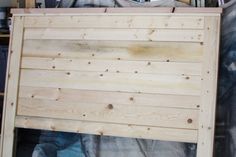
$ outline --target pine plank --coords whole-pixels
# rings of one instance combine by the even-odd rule
[[[89,41],[67,40],[25,40],[23,47],[23,56],[28,57],[42,57],[49,58],[47,57],[58,58],[70,58],[92,59],[97,59],[122,60],[131,60],[154,61],[158,61],[181,62],[202,62],[203,44],[197,43],[168,42],[142,42],[118,41],[120,42],[112,41]]]
[[[201,73],[201,63],[190,63],[168,62],[160,62],[140,61],[110,60],[83,59],[65,58],[50,58],[28,57],[23,57],[22,60],[21,68],[26,69],[31,69],[54,70],[64,70],[78,71],[101,72],[109,72],[134,73],[157,74],[167,74],[198,75],[198,77]]]
[[[204,57],[202,73],[203,81],[201,94],[202,96],[202,105],[200,109],[199,118],[200,116],[199,125],[198,148],[197,153],[197,157],[209,156],[209,157],[213,156],[214,137],[215,127],[215,114],[216,106],[217,84],[218,69],[219,47],[219,40],[220,32],[219,34],[220,24],[220,19],[217,17],[206,17],[205,20],[205,34],[207,35],[204,42],[205,43],[204,52]],[[213,59],[208,59],[211,58]]]
[[[20,59],[22,47],[23,37],[23,26],[24,18],[22,17],[20,18],[13,18],[14,27],[13,28],[13,34],[14,34],[11,40],[11,45],[10,49],[8,66],[7,77],[7,87],[5,99],[4,103],[4,107],[3,120],[4,120],[2,128],[1,149],[1,156],[4,157],[9,157],[13,156],[14,135],[15,125],[14,127],[15,120],[15,116],[17,103],[18,87],[19,78],[20,66]]]
[[[203,30],[198,30],[178,29],[180,30],[172,29],[103,29],[81,28],[82,29],[74,28],[44,28],[46,29],[40,28],[26,28],[25,30],[24,39],[52,39],[65,40],[63,39],[72,40],[97,40],[104,41],[102,40],[129,41],[174,41],[197,42],[202,42],[204,37],[203,34]]]
[[[23,86],[42,87],[65,88],[76,89],[89,90],[112,91],[130,92],[141,93],[153,93],[166,94],[189,95],[200,95],[200,90],[201,80],[199,76],[168,75],[140,74],[136,73],[132,74],[128,73],[112,73],[88,72],[66,71],[35,70],[22,69],[21,74],[20,85]]]
[[[40,17],[30,16],[26,18],[24,25],[25,28],[146,28],[150,29],[151,28],[155,29],[159,28],[186,29],[204,29],[204,20],[203,16],[144,16],[146,15],[140,16],[135,15],[131,16],[124,16],[112,15],[108,16],[104,15],[105,16],[95,15],[86,15],[76,16],[70,15],[72,16],[46,16]]]
[[[11,13],[15,14],[15,16],[20,15],[28,16],[33,15],[33,16],[37,15],[41,16],[44,15],[65,15],[90,14],[88,15],[94,14],[98,15],[99,14],[101,15],[105,13],[107,15],[113,14],[124,15],[133,14],[138,15],[136,14],[145,15],[157,15],[164,14],[168,16],[169,15],[174,15],[178,17],[179,13],[186,16],[191,15],[198,15],[199,17],[199,14],[205,16],[209,15],[212,16],[217,16],[222,13],[222,8],[204,8],[184,7],[180,7],[176,8],[175,14],[172,13],[173,9],[173,7],[152,7],[148,8],[148,9],[144,7],[123,8],[119,7],[121,8],[56,8],[28,9],[13,9],[12,8]]]
[[[24,116],[32,116],[48,118],[64,119],[79,120],[89,121],[104,122],[124,124],[130,124],[150,126],[154,126],[176,128],[197,129],[198,125],[198,110],[188,109],[167,108],[157,107],[151,107],[125,105],[113,104],[102,104],[74,102],[62,102],[50,100],[36,99],[19,98],[18,101],[17,115]],[[187,122],[191,119],[191,123]]]
[[[72,89],[58,88],[46,88],[34,87],[20,86],[19,91],[19,98],[32,98],[47,100],[59,101],[64,103],[69,102],[76,103],[74,102],[88,103],[93,104],[91,103],[100,104],[118,104],[122,105],[141,106],[148,106],[167,107],[178,108],[195,109],[199,109],[200,105],[201,105],[199,96],[174,95],[152,94],[139,93],[117,92],[107,92],[101,91],[81,90]]]
[[[166,128],[145,126],[129,125],[116,124],[81,121],[66,120],[60,119],[44,118],[17,116],[16,119],[16,127],[23,128],[29,128],[56,131],[73,132],[99,135],[114,136],[121,135],[119,136],[128,137],[150,139],[155,139],[169,141],[177,141],[193,143],[197,143],[197,131],[189,129],[180,129]]]

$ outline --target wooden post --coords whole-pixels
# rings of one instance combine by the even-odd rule
[[[35,8],[35,2],[36,4],[35,0],[25,0],[25,8]]]
[[[4,103],[3,120],[4,120],[2,126],[1,150],[1,157],[12,157],[13,155],[14,135],[15,125],[14,127],[15,122],[16,106],[17,103],[18,87],[20,68],[20,59],[22,49],[23,37],[23,25],[24,17],[18,18],[14,18],[13,16],[13,21],[14,25],[13,32],[15,34],[11,40],[12,44],[9,51],[8,67],[7,74],[7,85],[6,85],[8,89],[6,92]]]
[[[214,136],[215,116],[215,107],[216,101],[217,83],[218,66],[219,48],[219,36],[220,18],[216,16],[217,17],[205,17],[204,40],[204,52],[203,57],[202,78],[203,82],[202,87],[202,104],[200,110],[199,129],[198,138],[198,142],[197,157],[212,157],[213,155]]]

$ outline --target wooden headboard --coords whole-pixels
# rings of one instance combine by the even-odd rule
[[[1,157],[12,157],[13,140],[15,128],[26,128],[116,136],[198,143],[197,157],[211,157],[213,145],[216,95],[220,18],[221,9],[169,8],[100,8],[96,9],[41,9],[13,10],[13,25],[9,55],[8,69],[1,148]]]

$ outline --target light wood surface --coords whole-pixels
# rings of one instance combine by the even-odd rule
[[[197,117],[198,113],[198,110],[169,108],[157,107],[138,106],[113,104],[104,104],[72,102],[63,102],[47,100],[30,99],[24,98],[20,98],[18,104],[19,106],[17,111],[17,115],[28,116],[32,116],[48,118],[68,119],[72,120],[76,120],[89,121],[110,123],[127,124],[132,124],[136,125],[160,127],[174,128],[197,129],[198,123]],[[188,119],[192,119],[192,124],[188,123]]]
[[[198,42],[202,42],[204,37],[203,34],[203,30],[198,30],[178,29],[180,30],[172,29],[120,29],[114,28],[110,29],[104,28],[100,28],[99,31],[95,31],[95,29],[91,28],[85,28],[81,29],[73,28],[65,28],[61,29],[57,28],[52,29],[48,28],[45,29],[41,28],[26,28],[25,31],[24,38],[25,40],[34,39],[41,39],[46,40],[44,39],[71,40],[96,40],[105,41],[109,40],[122,41],[172,41]]]
[[[149,126],[126,125],[119,124],[105,123],[100,123],[81,121],[65,120],[61,119],[41,118],[34,117],[16,116],[16,127],[23,128],[28,128],[48,130],[55,131],[64,131],[76,133],[83,133],[101,135],[117,136],[117,134],[124,137],[142,138],[151,139],[156,139],[168,141],[176,141],[193,143],[197,143],[197,131],[195,130],[187,129],[161,128]]]
[[[153,94],[138,93],[118,92],[93,91],[91,90],[77,90],[62,88],[49,88],[37,87],[21,86],[19,90],[19,98],[32,98],[46,100],[50,100],[64,102],[70,102],[74,103],[79,102],[83,103],[108,104],[130,105],[131,106],[150,106],[167,107],[175,108],[198,109],[200,106],[200,96],[173,95]]]
[[[204,20],[203,16],[151,16],[147,16],[143,15],[143,16],[132,15],[128,16],[116,15],[104,16],[94,15],[90,15],[89,18],[86,16],[79,17],[77,16],[69,16],[72,18],[68,18],[68,16],[45,17],[39,17],[31,16],[26,18],[24,26],[27,28],[62,28],[66,27],[77,28],[129,28],[141,28],[145,29],[146,28],[150,29],[151,28],[155,29],[168,28],[177,29],[175,28],[192,29],[203,29],[204,25]]]
[[[168,94],[191,95],[200,95],[201,78],[198,76],[169,75],[162,75],[131,73],[114,73],[88,72],[66,71],[36,70],[22,69],[21,71],[20,86],[44,87],[61,88],[65,88],[85,90],[113,91],[127,92],[142,93],[153,93]]]
[[[149,61],[172,62],[187,62],[185,63],[194,62],[201,62],[203,53],[203,43],[167,42],[151,42],[137,41],[133,42],[127,41],[89,41],[67,40],[25,40],[23,47],[23,56],[26,57],[52,58],[63,58],[85,59],[89,60],[93,59],[100,60],[112,60],[145,61]],[[37,49],[34,48],[37,47]]]
[[[25,8],[35,8],[36,4],[36,0],[25,0]]]
[[[215,113],[216,105],[217,83],[218,69],[219,47],[219,39],[220,19],[215,17],[206,17],[205,20],[205,31],[206,37],[204,43],[206,43],[204,49],[204,57],[202,73],[202,78],[206,81],[203,81],[202,86],[202,107],[201,105],[199,116],[200,114],[199,123],[199,128],[198,145],[197,156],[209,156],[209,157],[213,156],[214,137],[215,129]],[[209,60],[208,58],[213,58]]]
[[[57,70],[82,71],[97,72],[126,73],[159,74],[166,74],[187,75],[185,76],[192,75],[201,75],[201,63],[168,62],[143,61],[116,60],[107,60],[85,59],[63,58],[51,58],[27,57],[23,57],[22,60],[22,65],[21,65],[23,69],[30,69],[53,70]]]
[[[143,8],[117,8],[100,8],[95,9],[45,9],[13,10],[15,19],[20,27],[14,27],[21,30],[13,32],[12,57],[10,58],[7,93],[7,100],[5,104],[5,119],[2,143],[3,142],[2,157],[11,157],[14,133],[14,127],[95,134],[183,142],[192,142],[198,144],[197,157],[212,157],[215,113],[215,101],[216,95],[219,34],[220,9],[194,9],[189,13],[183,13],[190,9],[176,8],[175,14],[170,12],[171,8],[152,8],[146,13]],[[9,92],[14,93],[8,97]]]
[[[11,43],[9,59],[7,75],[7,79],[8,79],[7,83],[6,98],[5,96],[6,101],[4,103],[4,113],[4,120],[2,132],[2,139],[1,137],[2,142],[1,149],[2,149],[1,156],[4,157],[12,157],[13,155],[13,150],[15,123],[15,117],[17,105],[18,85],[20,69],[20,64],[21,52],[23,40],[22,41],[23,35],[23,25],[24,17],[18,18],[13,17],[13,37]]]
[[[172,13],[173,11],[173,7],[154,7],[152,8],[105,8],[79,8],[81,9],[75,8],[71,9],[65,8],[57,9],[59,8],[49,9],[12,9],[11,12],[16,15],[21,14],[25,15],[26,14],[31,14],[35,15],[44,14],[77,14],[86,13],[84,14],[90,13],[88,14],[95,13],[118,13],[125,14],[130,13],[139,14],[137,13],[144,14],[150,14],[157,13],[155,14]],[[203,15],[207,14],[218,15],[221,13],[222,13],[222,8],[199,8],[189,7],[191,8],[185,7],[177,7],[174,13],[183,13],[188,15],[189,14],[203,14]]]

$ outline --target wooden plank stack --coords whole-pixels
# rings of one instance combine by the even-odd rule
[[[175,13],[171,13],[172,8],[148,8],[118,9],[103,8],[99,9],[43,9],[13,10],[13,30],[11,38],[11,43],[6,91],[5,111],[1,147],[1,157],[12,157],[14,133],[14,128],[27,128],[117,136],[197,143],[198,147],[197,157],[211,157],[213,145],[218,56],[220,21],[220,9],[192,9],[189,14],[189,9],[177,8]]]

